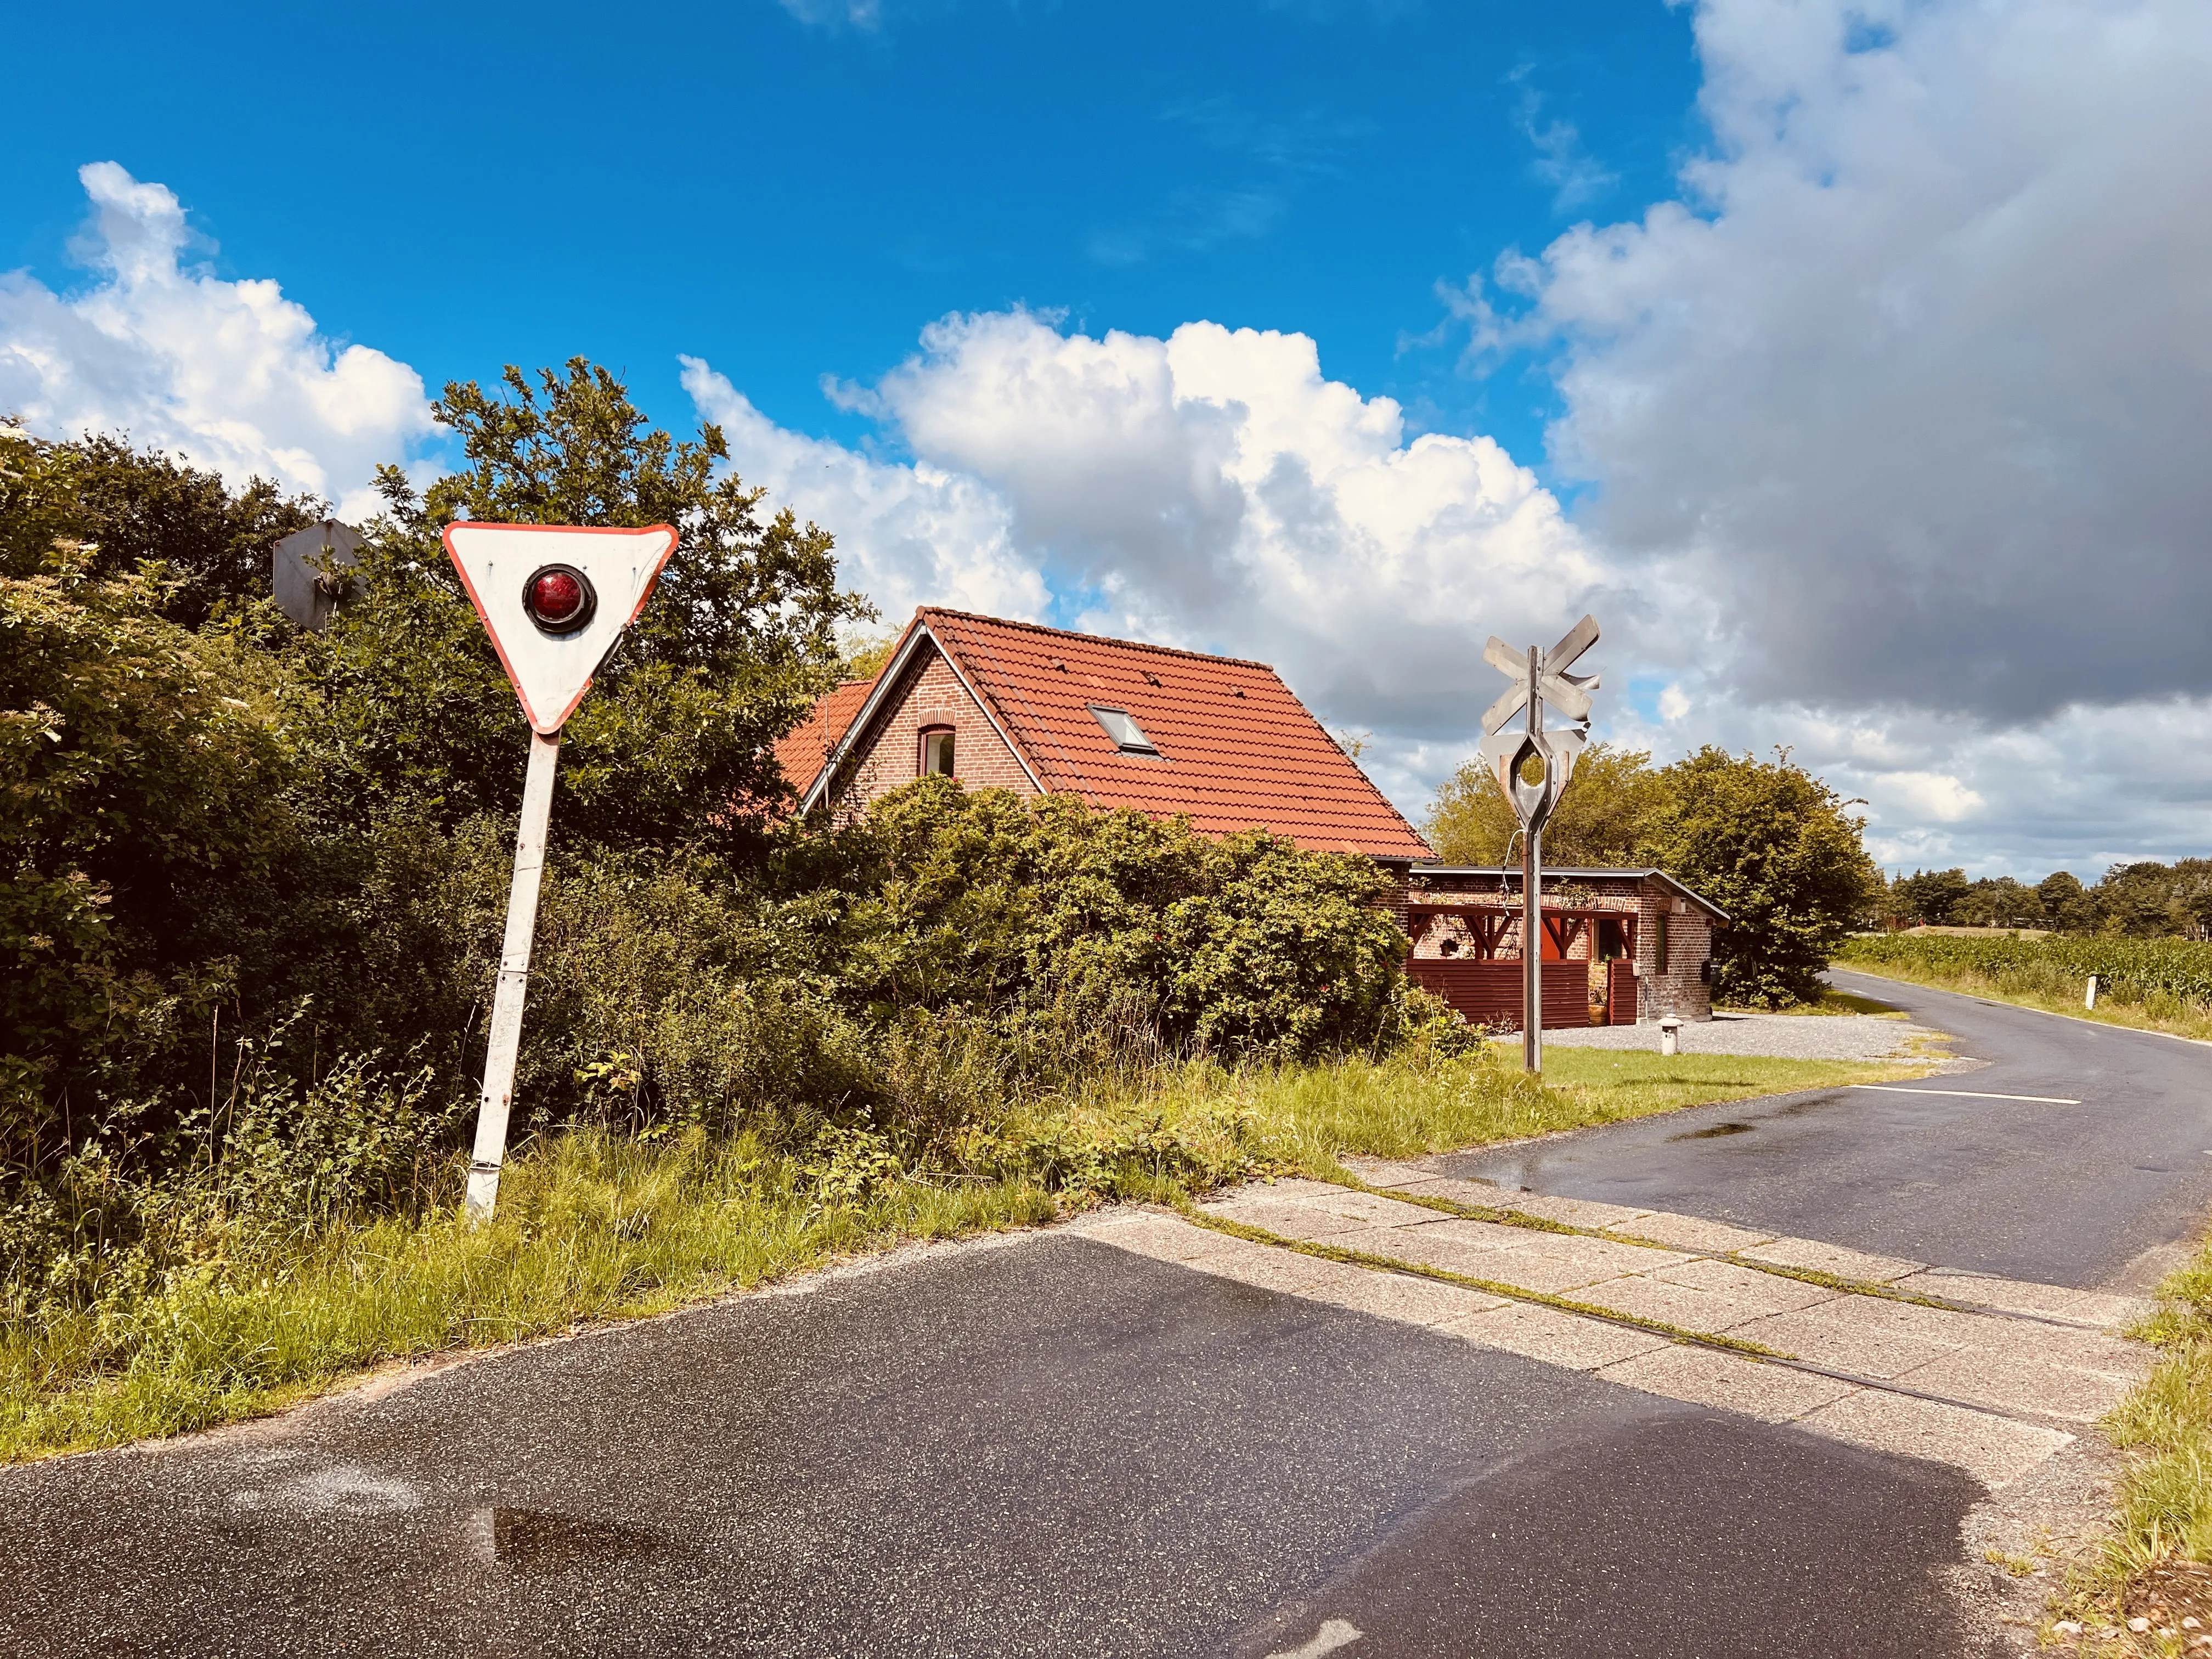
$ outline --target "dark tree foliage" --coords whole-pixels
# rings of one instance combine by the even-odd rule
[[[2095,907],[2082,883],[2069,872],[2059,871],[2045,878],[2034,890],[2039,904],[2043,927],[2066,932],[2087,931],[2094,928],[2096,918]]]
[[[1977,878],[1952,912],[1952,921],[1958,925],[2004,928],[2036,928],[2043,926],[2043,905],[2036,890],[2010,877]]]
[[[1709,746],[1663,769],[1665,803],[1646,842],[1655,862],[1728,911],[1733,923],[1714,937],[1714,999],[1726,1002],[1779,1006],[1814,999],[1820,990],[1819,975],[1855,921],[1875,900],[1881,878],[1862,847],[1863,819],[1850,816],[1847,801],[1779,750],[1769,763]]]
[[[287,495],[275,484],[257,477],[234,493],[217,477],[158,452],[134,450],[125,437],[99,435],[58,444],[37,440],[18,430],[2,439],[9,459],[0,469],[0,561],[10,576],[35,574],[60,539],[84,544],[84,555],[74,568],[93,580],[122,579],[149,562],[163,567],[159,610],[167,620],[196,629],[220,609],[238,610],[267,596],[272,546],[280,538],[325,516],[325,504],[312,495]]]
[[[617,380],[580,362],[560,372],[449,388],[440,406],[470,465],[420,492],[387,470],[388,517],[369,526],[356,590],[323,635],[302,634],[259,598],[261,553],[222,539],[292,527],[252,490],[218,501],[155,456],[128,491],[129,457],[0,434],[0,1259],[58,1260],[114,1222],[105,1198],[240,1156],[270,1180],[325,1207],[341,1193],[415,1192],[469,1103],[498,951],[527,726],[438,537],[454,517],[678,526],[682,536],[659,592],[567,730],[520,1075],[528,1122],[612,1111],[791,1135],[863,1114],[920,1146],[1003,1108],[1011,1089],[1065,1085],[1157,1044],[1298,1055],[1400,1041],[1422,1017],[1398,969],[1405,943],[1369,861],[1312,854],[1258,833],[1210,841],[1182,826],[927,781],[840,827],[787,819],[769,746],[844,669],[836,629],[867,607],[837,589],[830,540],[724,475],[714,428],[686,443],[647,428]],[[180,613],[172,563],[121,564],[80,532],[126,496],[150,525],[159,501],[196,503],[204,596]]]
[[[1940,926],[1953,924],[1961,905],[1966,902],[1972,887],[1962,867],[1936,871],[1916,871],[1911,876],[1901,878],[1893,884],[1893,891],[1899,912],[1915,923]]]
[[[456,519],[609,526],[676,526],[680,538],[655,592],[565,731],[555,823],[565,843],[662,847],[754,834],[785,789],[769,747],[839,675],[838,623],[873,614],[864,600],[837,590],[831,537],[786,511],[764,518],[761,492],[714,470],[728,453],[720,430],[709,424],[690,442],[648,428],[619,380],[578,358],[533,378],[510,366],[494,394],[472,383],[449,385],[434,411],[460,439],[469,466],[417,492],[398,467],[383,468],[379,481],[390,510],[362,550],[363,596],[343,608],[308,664],[319,694],[311,716],[325,791],[319,807],[362,824],[399,802],[448,826],[480,812],[512,813],[526,754],[526,726],[513,691],[445,556],[439,532]]]
[[[2094,926],[2106,932],[2138,938],[2177,936],[2195,939],[2212,938],[2212,860],[2186,859],[2170,866],[2151,860],[2113,865],[2087,896],[2094,914]]]

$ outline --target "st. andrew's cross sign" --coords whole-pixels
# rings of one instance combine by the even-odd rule
[[[492,1012],[465,1213],[471,1222],[489,1221],[494,1211],[505,1145],[561,732],[628,626],[640,615],[678,541],[671,526],[611,529],[462,521],[445,528],[444,544],[518,695],[532,737],[499,974]]]
[[[1485,659],[1512,681],[1485,714],[1482,750],[1522,830],[1523,1066],[1532,1073],[1541,1070],[1541,950],[1540,911],[1541,836],[1586,742],[1592,692],[1599,688],[1599,676],[1577,677],[1565,672],[1599,637],[1599,624],[1588,614],[1548,652],[1517,651],[1493,635],[1486,645]],[[1547,729],[1544,717],[1547,707],[1576,724]],[[1518,730],[1507,727],[1515,714],[1525,712],[1525,724]]]

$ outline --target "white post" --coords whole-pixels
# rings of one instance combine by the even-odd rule
[[[504,1154],[538,896],[546,851],[551,800],[561,739],[559,734],[532,732],[501,963],[490,1023],[473,1158],[468,1179],[465,1213],[470,1224],[482,1224],[492,1218]]]
[[[2087,977],[2084,1006],[2086,1010],[2094,1011],[2096,1006],[2098,991],[2098,980],[2096,975],[2092,975]]]
[[[1525,831],[1523,867],[1523,976],[1524,1071],[1540,1075],[1542,1065],[1541,950],[1541,822]],[[1528,652],[1528,698],[1526,728],[1532,738],[1542,730],[1542,703],[1539,690],[1539,653],[1532,645]],[[1545,787],[1547,794],[1555,793],[1556,783],[1546,762]]]
[[[1678,1018],[1668,1017],[1660,1020],[1661,1042],[1660,1052],[1663,1057],[1674,1055],[1679,1052],[1679,1032],[1681,1022]]]

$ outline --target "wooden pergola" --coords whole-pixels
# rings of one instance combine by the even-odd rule
[[[1522,918],[1518,901],[1453,901],[1416,898],[1407,905],[1408,935],[1418,939],[1431,919],[1440,915],[1458,918],[1466,927],[1473,945],[1472,960],[1518,959],[1518,951],[1506,956],[1500,954],[1506,934]],[[1556,907],[1546,904],[1539,919],[1559,959],[1567,959],[1573,947],[1601,921],[1613,921],[1623,927],[1626,954],[1633,955],[1636,913],[1593,908]]]

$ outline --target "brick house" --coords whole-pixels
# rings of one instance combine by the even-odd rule
[[[800,793],[802,811],[851,809],[932,772],[1026,796],[1072,793],[1097,811],[1127,807],[1157,817],[1182,814],[1203,834],[1263,828],[1308,849],[1366,854],[1396,878],[1395,908],[1409,928],[1411,973],[1479,1024],[1517,1026],[1520,1016],[1518,871],[1443,868],[1430,848],[1268,665],[926,606],[919,610],[878,676],[836,687],[775,749],[785,775]],[[1719,909],[1656,870],[1547,871],[1545,958],[1585,964],[1586,984],[1569,970],[1546,974],[1546,1025],[1711,1015],[1707,976],[1711,928],[1728,921]]]
[[[924,606],[916,614],[878,677],[836,687],[776,749],[786,775],[801,793],[801,811],[868,801],[930,772],[947,774],[974,787],[1000,787],[1025,796],[1067,793],[1098,810],[1128,807],[1155,816],[1183,814],[1204,834],[1264,828],[1309,849],[1367,854],[1395,873],[1402,894],[1408,869],[1435,854],[1268,665],[1264,665]]]
[[[1719,908],[1658,869],[1548,868],[1543,872],[1542,957],[1548,966],[1542,978],[1545,1027],[1644,1022],[1667,1017],[1710,1020],[1711,935],[1729,919]],[[1430,864],[1413,871],[1407,908],[1413,979],[1440,994],[1476,1023],[1518,1025],[1521,1005],[1521,873],[1518,869],[1453,868]]]

